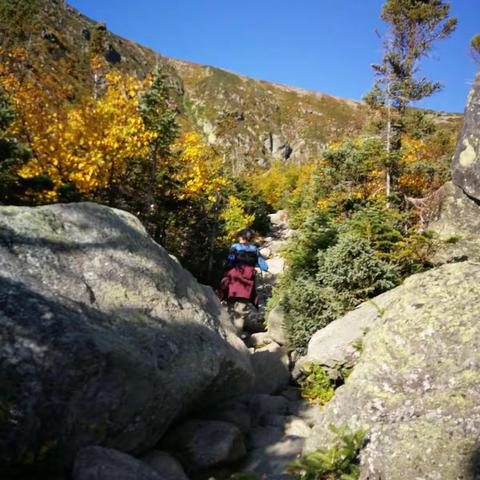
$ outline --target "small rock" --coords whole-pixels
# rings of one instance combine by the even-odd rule
[[[299,418],[294,417],[290,417],[284,428],[284,431],[286,435],[308,438],[311,433],[311,427],[303,420]]]
[[[267,260],[267,264],[269,268],[269,272],[274,275],[278,275],[283,273],[285,266],[285,262],[283,258],[276,256]]]
[[[268,332],[259,332],[253,334],[249,337],[247,342],[247,346],[252,347],[261,347],[265,346],[273,341]]]
[[[255,383],[253,388],[253,392],[258,393],[265,393],[270,394],[278,392],[288,385],[290,379],[289,370],[289,360],[287,350],[276,343],[272,343],[255,351],[252,356],[252,364],[255,375]]]
[[[148,465],[141,461],[127,454],[112,449],[96,446],[92,446],[81,449],[76,458],[73,471],[73,480],[163,480],[167,478],[162,476]]]
[[[191,420],[175,427],[162,441],[162,446],[169,451],[173,452],[181,460],[183,465],[191,471],[195,471],[226,463],[234,462],[244,457],[246,452],[242,434],[236,426],[226,422],[202,420]]]
[[[272,255],[272,251],[269,247],[265,247],[260,249],[260,254],[266,259],[270,258]]]
[[[178,460],[167,452],[156,450],[154,450],[141,457],[141,460],[162,476],[166,480],[189,480],[182,466]]]

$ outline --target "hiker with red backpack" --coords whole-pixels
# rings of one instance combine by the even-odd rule
[[[251,313],[255,315],[255,311],[258,307],[259,300],[257,295],[256,282],[256,266],[264,271],[268,271],[268,266],[265,260],[260,253],[258,248],[255,244],[251,243],[255,236],[253,230],[246,228],[237,233],[237,242],[231,246],[225,265],[225,272],[221,280],[217,293],[221,301],[226,301],[235,324],[239,329],[243,329],[247,320],[247,316]]]

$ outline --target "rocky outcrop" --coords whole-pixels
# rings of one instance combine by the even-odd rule
[[[3,440],[0,449],[0,462],[2,468],[60,461],[70,463],[81,447],[95,444],[127,452],[141,453],[155,445],[175,418],[191,410],[232,395],[246,392],[253,383],[253,373],[247,349],[236,335],[230,322],[211,289],[201,285],[173,258],[164,249],[149,238],[139,221],[133,215],[94,204],[85,203],[31,208],[0,207],[0,430]]]
[[[475,200],[467,196],[460,187],[448,182],[437,193],[438,212],[435,219],[430,223],[428,228],[434,231],[438,234],[441,243],[433,259],[435,264],[440,264],[469,259],[479,261],[480,257],[480,239],[478,235],[480,228],[480,206]]]
[[[468,195],[480,201],[480,93],[480,71],[477,75],[469,95],[465,113],[463,126],[460,135],[460,141],[458,142],[452,165],[452,172],[453,182],[463,190]]]
[[[478,471],[480,428],[480,327],[477,307],[480,303],[480,265],[472,262],[452,263],[408,278],[404,284],[389,292],[389,301],[379,312],[378,318],[364,338],[362,355],[346,384],[338,389],[314,428],[314,435],[307,439],[305,451],[309,452],[327,446],[331,440],[330,423],[339,426],[345,423],[351,430],[366,429],[369,440],[361,455],[361,478],[398,480],[408,478],[453,480],[460,478],[471,479]]]

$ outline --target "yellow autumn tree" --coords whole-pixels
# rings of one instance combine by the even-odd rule
[[[223,223],[223,228],[224,234],[222,239],[224,243],[229,243],[234,240],[236,235],[241,229],[249,227],[255,220],[255,214],[247,214],[245,210],[245,206],[242,200],[232,195],[229,195],[227,204],[220,215],[220,219]]]
[[[89,98],[63,111],[48,111],[48,103],[44,103],[43,108],[35,106],[32,89],[27,89],[23,86],[17,86],[15,94],[17,105],[23,113],[18,118],[17,129],[25,132],[34,156],[18,173],[23,178],[32,178],[47,174],[55,186],[49,194],[50,199],[55,199],[60,188],[67,184],[73,184],[80,193],[89,194],[108,189],[122,181],[127,172],[130,159],[145,156],[148,152],[148,145],[156,135],[146,129],[138,110],[140,85],[134,77],[124,76],[117,72],[106,74],[107,88],[99,99]]]
[[[175,175],[175,180],[180,183],[180,188],[177,194],[178,198],[194,200],[204,199],[211,203],[216,203],[219,191],[223,187],[228,183],[222,175],[222,159],[211,147],[204,142],[199,134],[195,132],[189,132],[182,136],[179,141],[175,144],[174,149],[178,155],[178,171]]]
[[[398,167],[400,172],[398,180],[398,187],[400,192],[409,196],[422,197],[439,188],[448,179],[449,161],[449,157],[446,158],[446,152],[448,152],[449,142],[453,144],[453,140],[446,138],[446,145],[435,143],[435,138],[431,139],[415,139],[404,136],[402,140],[402,147],[400,159]]]

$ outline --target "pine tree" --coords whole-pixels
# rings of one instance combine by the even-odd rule
[[[14,118],[14,113],[11,108],[3,91],[0,88],[0,204],[17,203],[20,197],[21,189],[19,177],[16,174],[16,170],[27,161],[29,157],[29,153],[27,148],[8,135],[7,130]]]
[[[479,64],[480,64],[480,34],[473,36],[470,46],[471,49],[471,53],[475,61]]]
[[[163,172],[158,168],[166,163],[171,154],[171,147],[178,135],[179,131],[179,126],[176,118],[177,114],[175,106],[170,94],[170,89],[168,76],[157,67],[154,71],[151,85],[142,98],[140,104],[140,111],[145,125],[148,130],[156,134],[155,139],[150,142],[150,146],[148,160],[149,167],[146,202],[146,211],[152,213],[155,211],[155,186]]]
[[[373,89],[366,97],[366,101],[373,107],[386,109],[386,148],[388,156],[386,179],[387,206],[392,189],[392,176],[395,172],[401,146],[401,136],[404,130],[404,117],[407,106],[412,102],[420,100],[433,94],[441,89],[441,84],[419,75],[419,61],[429,54],[435,41],[445,38],[455,30],[457,22],[456,18],[449,18],[450,5],[443,0],[387,0],[380,16],[389,26],[384,42],[384,56],[381,64],[373,66],[377,79]]]

